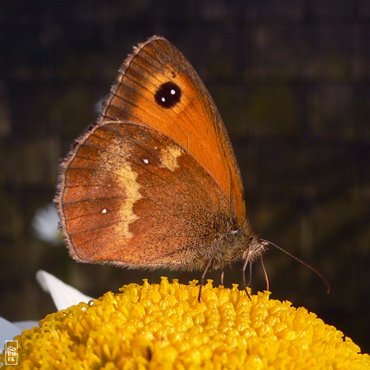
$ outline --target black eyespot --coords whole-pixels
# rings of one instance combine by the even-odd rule
[[[168,109],[173,107],[174,106],[180,101],[182,92],[178,85],[172,82],[164,82],[159,88],[156,92],[154,97],[157,104],[164,108]]]

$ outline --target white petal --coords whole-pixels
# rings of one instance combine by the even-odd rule
[[[3,350],[3,345],[6,340],[12,340],[15,336],[20,334],[22,330],[15,325],[1,317],[0,318],[0,352],[4,351]]]
[[[36,321],[19,321],[17,322],[13,322],[14,325],[18,327],[18,328],[22,330],[27,329],[29,329],[38,326],[38,322]]]
[[[77,304],[81,302],[89,302],[92,298],[83,294],[76,289],[66,284],[52,275],[43,270],[39,270],[36,274],[36,277],[43,290],[50,293],[55,304],[58,310],[61,310]]]
[[[60,231],[58,226],[59,224],[59,217],[56,210],[54,204],[49,204],[44,207],[37,210],[34,217],[32,224],[33,224],[33,228],[36,233],[37,237],[42,240],[49,242],[53,245],[57,245],[61,243],[62,239]]]

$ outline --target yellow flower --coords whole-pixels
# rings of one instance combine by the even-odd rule
[[[83,303],[49,315],[40,322],[40,326],[23,332],[15,338],[19,341],[19,369],[43,368],[48,369],[227,369],[370,369],[370,355],[360,353],[360,348],[341,332],[332,326],[327,325],[313,313],[309,313],[305,308],[293,308],[290,302],[269,299],[270,292],[261,292],[248,298],[245,292],[238,289],[236,284],[231,288],[213,287],[210,280],[204,288],[201,303],[197,299],[199,286],[194,282],[184,285],[175,280],[171,283],[164,277],[160,284],[150,284],[145,280],[143,285],[131,284],[122,287],[117,295],[110,292],[88,304]]]

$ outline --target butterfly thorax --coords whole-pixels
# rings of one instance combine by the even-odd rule
[[[227,231],[220,235],[212,244],[210,248],[203,249],[199,249],[196,254],[196,258],[191,262],[189,266],[191,270],[204,270],[209,261],[211,260],[210,270],[219,270],[237,261],[245,260],[247,259],[252,262],[259,258],[266,249],[266,243],[258,239],[256,235],[251,232],[249,225],[245,227],[236,227],[233,224]]]

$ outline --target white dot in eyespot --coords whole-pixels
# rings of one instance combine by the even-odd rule
[[[143,163],[148,164],[149,162],[149,160],[145,158],[141,161],[143,161]]]
[[[173,89],[172,88],[170,92],[172,94],[170,95],[175,95],[176,93],[177,92]]]
[[[162,97],[161,100],[163,102],[167,101],[166,100],[165,97]]]
[[[102,214],[105,214],[109,211],[105,208],[103,208],[101,211]]]

